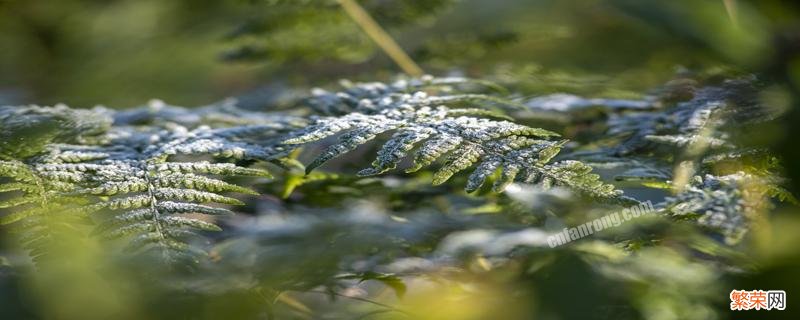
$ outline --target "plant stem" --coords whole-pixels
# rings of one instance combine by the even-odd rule
[[[354,0],[337,0],[343,9],[376,44],[407,74],[417,77],[422,76],[424,72],[406,53],[388,33]]]
[[[737,5],[735,1],[736,0],[723,0],[724,5],[727,13],[730,19],[734,26],[738,26],[738,22]]]

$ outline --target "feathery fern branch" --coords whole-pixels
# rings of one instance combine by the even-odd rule
[[[469,178],[466,189],[469,193],[476,190],[499,169],[501,175],[492,188],[499,192],[516,179],[529,182],[540,182],[546,186],[554,184],[572,186],[576,190],[602,198],[614,198],[620,196],[620,192],[599,181],[599,177],[589,173],[590,167],[575,161],[568,161],[548,164],[559,152],[565,140],[551,140],[559,135],[547,130],[529,127],[508,121],[487,118],[486,109],[472,107],[468,108],[448,107],[449,103],[474,102],[475,95],[434,96],[421,91],[401,93],[410,86],[406,83],[390,86],[367,84],[352,86],[344,93],[333,94],[316,92],[316,103],[325,113],[334,114],[350,111],[339,117],[317,117],[312,125],[291,135],[283,144],[300,145],[321,140],[341,133],[338,142],[329,147],[305,168],[308,172],[328,161],[346,153],[384,133],[395,132],[378,152],[378,156],[370,168],[357,173],[362,176],[381,174],[393,169],[416,147],[420,145],[413,157],[413,165],[405,171],[413,172],[428,166],[441,158],[445,158],[444,164],[434,175],[433,184],[442,184],[455,174],[472,166],[478,165]],[[441,83],[465,83],[458,79],[454,81],[441,80]]]

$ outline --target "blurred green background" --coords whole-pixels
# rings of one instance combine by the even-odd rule
[[[334,1],[218,0],[94,0],[25,1],[5,0],[0,3],[0,98],[6,103],[66,103],[77,108],[102,104],[117,108],[135,106],[155,97],[177,105],[198,105],[254,91],[269,85],[320,85],[342,78],[381,80],[400,72],[338,7]],[[574,1],[468,0],[402,1],[368,0],[361,2],[427,72],[438,75],[461,74],[479,77],[498,75],[529,78],[530,91],[572,91],[621,96],[649,89],[670,79],[679,67],[704,69],[734,65],[753,69],[768,65],[775,54],[772,42],[777,34],[796,27],[796,5],[788,1],[732,1],[736,6],[731,13],[723,1]]]

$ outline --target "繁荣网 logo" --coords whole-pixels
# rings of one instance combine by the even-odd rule
[[[762,290],[754,290],[750,291],[733,289],[730,294],[730,309],[738,311],[739,310],[784,310],[786,307],[786,301],[787,299],[786,292],[782,290],[770,290],[766,291]]]

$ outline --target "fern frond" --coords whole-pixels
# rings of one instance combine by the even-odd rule
[[[57,105],[53,107],[42,107],[33,105],[25,107],[5,106],[0,106],[0,159],[4,158],[23,159],[39,154],[51,143],[88,143],[96,141],[111,125],[111,117],[103,110],[81,110],[71,109],[64,105]]]
[[[726,81],[722,84],[704,87],[696,90],[691,99],[662,110],[653,110],[649,112],[633,112],[622,114],[612,114],[608,122],[608,135],[622,141],[613,148],[609,152],[616,155],[629,155],[637,152],[648,151],[661,144],[683,147],[696,142],[707,143],[712,149],[725,148],[732,148],[730,140],[723,130],[716,130],[744,123],[753,123],[767,120],[774,116],[759,104],[752,79],[737,79]]]
[[[270,173],[264,170],[244,167],[229,163],[213,163],[205,161],[197,162],[167,162],[148,164],[147,169],[161,172],[172,173],[197,174],[207,174],[227,176],[249,176],[264,177],[268,178],[272,177]]]
[[[566,160],[543,166],[539,170],[531,172],[525,179],[526,182],[537,179],[541,179],[543,185],[547,186],[554,185],[560,185],[568,187],[594,197],[601,198],[615,198],[622,195],[622,191],[614,189],[614,185],[603,183],[599,175],[591,173],[592,169],[591,167],[581,162],[572,160]],[[625,197],[620,199],[623,203],[633,203],[637,201]]]
[[[258,112],[249,111],[238,107],[236,99],[227,99],[222,102],[199,108],[188,108],[170,105],[160,100],[152,100],[143,106],[131,109],[117,111],[112,114],[115,127],[152,125],[150,126],[159,126],[169,122],[191,129],[195,129],[204,125],[212,126],[215,128],[234,127],[263,126],[271,131],[292,127],[304,127],[307,122],[304,118],[280,113]]]
[[[248,168],[231,163],[222,163],[203,161],[193,162],[189,160],[211,155],[219,158],[239,159],[268,158],[264,150],[269,150],[240,140],[249,138],[247,133],[255,129],[251,127],[239,127],[216,129],[201,126],[193,130],[174,125],[154,133],[131,131],[131,135],[121,135],[113,142],[114,150],[109,150],[110,158],[90,163],[49,165],[90,173],[90,186],[76,190],[77,194],[98,196],[97,201],[88,208],[101,220],[97,232],[108,238],[130,237],[131,241],[128,245],[129,249],[145,251],[158,250],[168,262],[186,258],[195,259],[203,250],[188,243],[200,231],[220,231],[217,226],[201,217],[231,214],[229,210],[205,204],[242,205],[240,200],[224,195],[229,192],[248,194],[256,194],[254,190],[225,181],[220,178],[235,176],[247,176],[270,177],[269,173],[261,169]],[[138,135],[152,135],[146,145]],[[241,151],[231,151],[231,148],[241,148]],[[183,161],[175,161],[178,156]]]
[[[29,106],[25,107],[0,107],[0,183],[0,195],[5,199],[0,201],[0,225],[8,225],[11,231],[19,235],[20,242],[34,260],[41,261],[63,236],[75,237],[82,234],[74,224],[85,217],[80,207],[86,202],[81,198],[68,195],[76,183],[86,180],[85,172],[90,169],[76,163],[89,159],[97,159],[105,155],[75,152],[72,147],[60,143],[92,144],[104,140],[104,134],[111,124],[110,115],[104,110],[74,110],[62,105],[52,107]]]
[[[76,231],[71,224],[82,217],[80,207],[83,202],[81,198],[71,197],[64,193],[73,187],[72,183],[49,179],[54,175],[65,172],[52,171],[39,171],[37,166],[28,164],[17,160],[0,161],[0,179],[7,179],[14,182],[2,185],[0,195],[12,195],[8,199],[0,200],[0,209],[6,212],[0,215],[0,226],[8,225],[14,233],[19,235],[22,246],[29,251],[30,255],[36,263],[45,258],[50,249],[57,245],[60,236],[80,236],[80,232]]]
[[[348,152],[373,139],[379,134],[393,130],[397,131],[380,150],[372,168],[363,170],[358,174],[363,176],[379,174],[393,169],[419,143],[426,141],[415,156],[414,170],[424,167],[449,152],[453,155],[436,175],[434,183],[439,184],[447,180],[455,173],[471,166],[486,154],[503,158],[508,162],[519,161],[513,157],[531,157],[531,153],[523,154],[511,152],[523,148],[530,148],[537,151],[550,151],[557,142],[537,139],[556,136],[556,134],[545,130],[526,127],[506,121],[496,121],[467,117],[448,117],[445,106],[434,110],[424,107],[419,109],[395,110],[389,109],[374,115],[355,113],[338,118],[321,119],[317,124],[293,138],[284,142],[288,144],[299,144],[317,141],[344,131],[337,144],[332,145],[305,168],[309,172],[329,160]]]
[[[780,181],[773,177],[756,176],[741,172],[724,176],[706,175],[702,177],[695,176],[689,187],[675,196],[666,199],[664,206],[673,217],[695,220],[701,226],[723,234],[727,243],[735,243],[741,240],[748,230],[753,220],[773,206],[769,198],[777,198],[782,201],[795,201],[794,197],[787,191],[779,186]]]
[[[202,251],[186,243],[187,236],[199,231],[220,230],[213,223],[202,220],[196,214],[213,216],[229,214],[230,210],[204,205],[210,203],[241,206],[241,201],[223,194],[228,192],[255,194],[253,190],[222,180],[230,176],[270,176],[268,172],[231,163],[210,162],[205,159],[268,160],[280,158],[282,150],[268,147],[275,144],[269,139],[302,123],[291,117],[261,115],[262,124],[215,128],[204,126],[188,109],[167,106],[155,101],[149,108],[150,112],[164,112],[170,115],[164,122],[146,127],[127,126],[125,120],[134,123],[147,118],[132,111],[113,116],[121,122],[111,128],[106,127],[113,112],[102,109],[91,111],[78,111],[62,106],[51,108],[33,107],[0,109],[0,133],[4,138],[17,139],[0,149],[0,178],[11,180],[1,190],[15,196],[0,201],[0,208],[10,212],[0,216],[0,223],[16,225],[35,254],[45,253],[44,244],[52,238],[52,230],[69,226],[61,223],[69,219],[85,217],[90,213],[101,222],[97,230],[107,237],[134,236],[133,244],[140,249],[162,248],[164,258],[172,258]],[[216,114],[221,107],[213,106],[204,109],[200,115]],[[100,145],[89,143],[88,137],[98,137],[94,141],[107,143]],[[65,219],[53,219],[54,212]],[[194,126],[191,130],[178,123]]]
[[[330,115],[343,115],[353,112],[368,112],[377,111],[397,103],[409,103],[419,106],[426,105],[431,107],[442,106],[451,107],[452,114],[475,112],[487,112],[487,108],[475,108],[457,109],[456,106],[476,104],[494,105],[516,109],[526,109],[524,105],[508,100],[494,96],[472,93],[461,93],[446,95],[429,96],[423,92],[439,90],[445,92],[462,91],[456,89],[462,87],[480,87],[487,88],[497,91],[506,91],[501,87],[487,81],[456,77],[441,78],[426,76],[417,79],[399,80],[389,84],[379,82],[357,83],[343,82],[344,91],[332,92],[319,88],[312,90],[312,96],[306,100],[306,104],[323,114]],[[493,116],[503,116],[494,112]]]
[[[347,114],[336,117],[320,117],[309,127],[294,133],[283,143],[287,145],[299,145],[317,141],[339,134],[338,142],[331,145],[306,166],[306,171],[310,172],[326,162],[351,151],[384,133],[393,132],[392,136],[383,144],[371,168],[361,170],[357,175],[364,176],[377,175],[395,169],[402,160],[408,157],[413,158],[413,164],[405,171],[413,172],[429,166],[440,159],[444,159],[442,166],[434,173],[433,184],[437,185],[445,182],[457,173],[472,167],[476,167],[468,179],[466,191],[471,192],[480,188],[487,179],[499,170],[502,176],[494,185],[494,191],[501,191],[516,179],[547,184],[572,185],[577,190],[592,196],[606,198],[619,196],[620,192],[600,182],[597,176],[589,174],[590,168],[575,161],[546,165],[557,154],[566,141],[551,140],[559,135],[547,130],[529,127],[508,121],[482,118],[488,114],[475,108],[451,108],[440,103],[450,100],[459,101],[458,95],[441,97],[422,92],[398,93],[407,88],[401,85],[390,86],[373,84],[350,88],[344,93],[317,93],[318,103],[329,113],[352,109]]]

